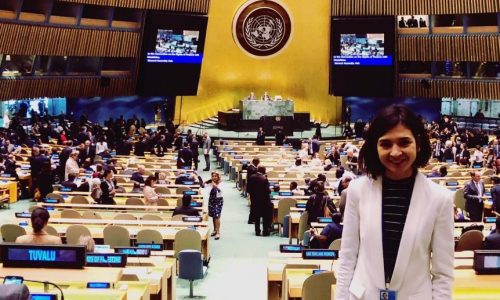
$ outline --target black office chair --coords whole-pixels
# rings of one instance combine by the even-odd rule
[[[201,252],[196,250],[183,250],[178,253],[179,273],[179,278],[189,280],[190,284],[190,294],[187,298],[206,298],[203,296],[193,296],[193,284],[194,280],[204,279],[207,269],[208,268],[203,266]]]

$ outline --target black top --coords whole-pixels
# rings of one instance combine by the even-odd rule
[[[181,215],[192,216],[199,216],[199,213],[197,209],[192,207],[186,206],[179,206],[174,209],[173,216],[181,214]]]
[[[392,277],[402,236],[409,208],[415,180],[415,174],[407,179],[399,180],[393,180],[383,177],[382,202],[382,235],[383,245],[384,267],[386,282],[390,282]]]

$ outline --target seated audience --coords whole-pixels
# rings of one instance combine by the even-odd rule
[[[62,241],[60,237],[54,236],[47,233],[44,229],[48,222],[50,216],[46,209],[41,207],[36,207],[33,211],[31,215],[31,221],[33,232],[22,236],[20,236],[16,239],[15,243],[32,244],[44,244],[48,245],[55,244],[62,244]]]
[[[190,206],[192,199],[191,195],[184,195],[182,199],[182,206],[179,206],[174,209],[173,216],[181,214],[181,215],[192,216],[199,216],[199,211],[195,208]]]
[[[68,176],[68,180],[62,182],[61,184],[64,188],[68,188],[72,190],[70,191],[75,191],[78,187],[76,183],[74,182],[76,177],[75,176],[74,174],[69,174]]]
[[[316,222],[318,217],[330,217],[332,214],[338,212],[332,200],[328,196],[325,191],[324,186],[324,182],[318,181],[315,185],[315,191],[314,195],[311,195],[307,202],[306,206],[306,210],[308,213],[308,226],[312,222]]]
[[[495,231],[488,235],[485,239],[484,243],[485,249],[496,250],[500,250],[500,217],[497,217],[496,222],[496,227]]]
[[[454,221],[457,222],[463,222],[468,221],[470,220],[466,217],[465,216],[461,208],[456,207],[455,203],[454,206]]]
[[[132,174],[131,176],[131,180],[139,183],[144,184],[144,180],[143,176],[145,173],[145,168],[143,165],[139,165],[137,168],[137,171]]]
[[[95,242],[93,238],[91,236],[87,235],[81,235],[78,240],[78,245],[82,245],[85,246],[85,249],[87,253],[91,253],[94,252],[95,248]]]
[[[310,243],[310,248],[317,249],[327,249],[332,242],[337,239],[340,239],[342,236],[343,225],[341,225],[342,217],[340,213],[335,213],[332,217],[333,221],[324,227],[320,234],[317,233],[316,229],[312,228],[310,230],[311,235],[312,239]]]

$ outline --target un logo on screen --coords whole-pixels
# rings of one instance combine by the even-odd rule
[[[233,23],[233,35],[237,44],[249,54],[260,57],[265,57],[273,55],[277,53],[285,47],[290,38],[292,29],[290,16],[284,7],[275,1],[262,0],[264,1],[248,1],[240,8],[235,16]]]

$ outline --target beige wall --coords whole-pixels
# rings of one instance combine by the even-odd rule
[[[177,96],[175,122],[192,123],[216,115],[218,111],[238,107],[238,102],[253,90],[259,98],[266,90],[271,96],[278,95],[295,100],[295,112],[310,112],[313,119],[321,122],[336,123],[341,119],[341,98],[328,95],[329,76],[330,4],[330,0],[315,0],[313,5],[310,1],[278,1],[288,9],[292,22],[292,34],[286,48],[271,58],[253,58],[239,48],[233,38],[232,31],[233,18],[239,8],[246,1],[236,0],[211,0],[204,57],[199,85],[198,96],[182,97],[182,113],[181,108],[181,98]]]

